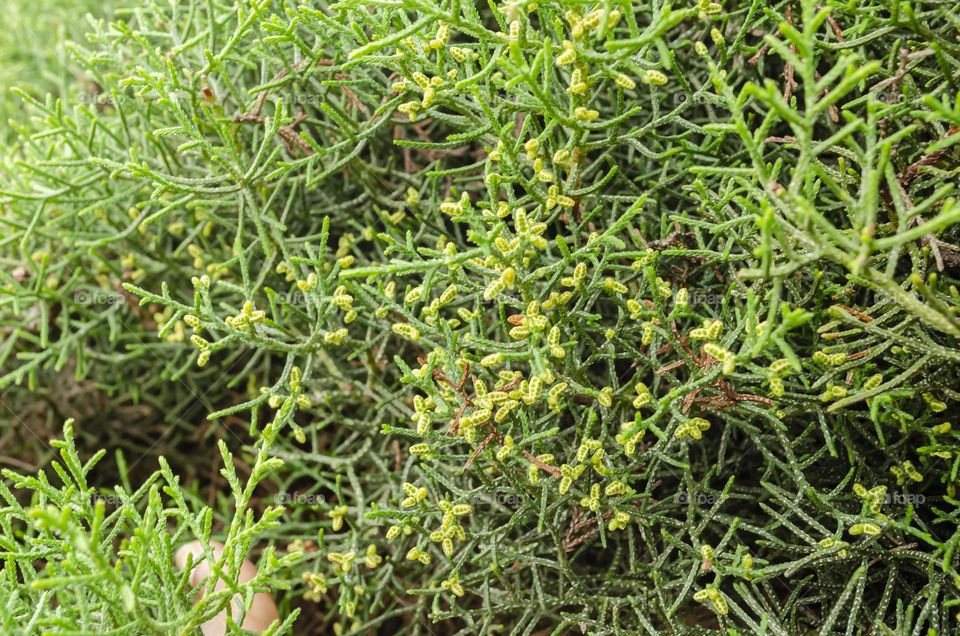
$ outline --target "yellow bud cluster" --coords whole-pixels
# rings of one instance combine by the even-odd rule
[[[425,487],[417,487],[413,484],[408,482],[403,482],[402,488],[407,497],[402,500],[400,506],[406,508],[413,507],[423,501],[427,496],[427,491]]]
[[[528,479],[532,485],[536,485],[539,481],[540,467],[536,464],[531,462],[527,469]],[[542,454],[535,457],[538,461],[548,465],[555,460],[554,455],[550,454]]]
[[[560,382],[552,387],[548,392],[547,399],[547,404],[554,412],[558,412],[561,410],[560,401],[562,397],[568,388],[568,384],[564,382]]]
[[[944,411],[948,408],[946,403],[938,399],[929,392],[926,392],[921,395],[932,412],[939,413]]]
[[[710,586],[695,593],[693,597],[695,601],[706,604],[709,601],[712,606],[714,611],[719,615],[724,616],[729,613],[729,605],[721,593],[716,587]]]
[[[323,338],[325,344],[339,345],[348,337],[348,331],[345,327],[331,332],[325,332]]]
[[[600,115],[599,111],[580,106],[574,109],[574,116],[577,121],[590,122],[596,120]]]
[[[615,441],[623,447],[625,455],[629,458],[635,454],[636,447],[642,440],[645,434],[645,430],[640,425],[639,421],[632,422],[622,422],[619,433],[614,437]]]
[[[558,205],[565,208],[572,208],[577,202],[571,197],[560,194],[559,186],[551,185],[548,189],[548,194],[545,206],[547,210],[551,210]]]
[[[576,62],[577,56],[573,43],[568,40],[564,40],[562,43],[563,50],[555,59],[556,66],[561,67],[570,65]]]
[[[642,382],[637,382],[635,389],[637,396],[633,401],[633,408],[639,409],[649,404],[652,400],[652,396],[647,386]]]
[[[699,0],[698,5],[698,17],[701,19],[706,19],[710,16],[722,12],[723,8],[721,4],[707,0]]]
[[[464,597],[465,591],[459,580],[459,575],[454,574],[441,582],[441,589],[448,591],[458,597]]]
[[[568,492],[577,478],[582,474],[586,467],[585,465],[581,464],[574,466],[564,464],[560,466],[561,476],[559,487],[559,493],[562,495]]]
[[[236,330],[242,329],[246,327],[250,327],[264,320],[266,315],[264,310],[256,310],[254,304],[248,300],[244,304],[241,310],[237,315],[228,317],[224,320],[230,327]]]
[[[620,295],[625,294],[629,291],[626,285],[611,277],[607,277],[604,281],[604,288],[612,293]]]
[[[345,553],[335,552],[330,552],[327,556],[328,561],[329,561],[335,565],[335,569],[343,573],[346,573],[350,571],[356,558],[356,554],[354,551],[344,552]]]
[[[722,373],[725,375],[730,375],[736,367],[736,355],[714,342],[708,342],[703,345],[703,350],[714,359],[722,363]]]
[[[678,439],[682,439],[687,436],[693,440],[698,440],[702,439],[702,433],[710,428],[710,422],[704,419],[697,417],[680,424],[673,435]]]
[[[576,265],[572,276],[561,278],[561,285],[568,287],[579,288],[582,284],[586,276],[586,265],[583,261]]]
[[[407,552],[406,556],[407,560],[418,561],[424,565],[429,565],[432,560],[429,554],[425,551],[418,547],[413,547]]]
[[[418,329],[408,323],[396,323],[392,325],[392,332],[410,341],[417,341],[420,337],[420,333]]]
[[[656,86],[662,86],[668,83],[668,77],[660,71],[651,69],[652,70],[647,70],[643,78],[645,83]]]
[[[918,483],[923,481],[923,476],[916,468],[911,461],[905,461],[899,466],[891,466],[890,470],[897,479],[897,485],[904,485],[908,479]]]
[[[345,505],[340,505],[335,507],[330,511],[329,515],[332,521],[331,525],[333,532],[338,532],[343,528],[344,518],[348,512],[348,507]]]
[[[813,355],[812,360],[822,366],[838,366],[843,364],[847,359],[847,354],[842,352],[832,353],[834,354],[828,354],[822,350],[818,350]]]
[[[612,532],[625,529],[632,519],[630,514],[624,511],[616,511],[608,523],[608,530]]]
[[[580,505],[594,512],[600,511],[600,500],[601,488],[599,483],[594,483],[591,487],[590,495],[583,497],[580,501]]]
[[[820,396],[820,401],[826,402],[842,398],[848,394],[848,389],[844,386],[829,384],[826,391],[823,392]]]
[[[883,520],[887,518],[881,512],[882,506],[886,500],[886,494],[887,490],[886,486],[877,486],[868,490],[861,483],[855,483],[853,487],[854,493],[862,499],[869,513],[878,519]]]

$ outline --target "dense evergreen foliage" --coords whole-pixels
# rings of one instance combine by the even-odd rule
[[[277,633],[492,634],[953,634],[960,620],[958,455],[960,207],[955,201],[960,123],[960,19],[951,0],[558,1],[486,3],[439,1],[154,0],[91,22],[79,43],[58,43],[39,64],[51,70],[23,85],[0,165],[0,387],[6,444],[20,444],[18,472],[4,471],[0,621],[10,633],[190,633],[238,594],[272,590],[287,621]],[[199,605],[171,555],[184,540],[213,538],[227,545]],[[260,560],[259,578],[237,587],[237,570],[246,555]],[[71,417],[55,463],[42,440]]]

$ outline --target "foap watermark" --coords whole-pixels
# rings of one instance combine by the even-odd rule
[[[81,290],[74,295],[74,299],[79,305],[94,306],[110,306],[124,303],[125,299],[123,295],[117,292],[97,291],[91,291]]]
[[[885,497],[884,504],[900,505],[921,506],[927,502],[928,497],[922,494],[898,492],[890,493],[888,492]]]
[[[887,493],[885,496],[884,505],[912,506],[916,507],[925,505],[926,503],[939,498],[927,496],[922,494],[899,492]],[[692,502],[702,506],[710,506],[716,504],[720,499],[720,495],[715,493],[696,491],[690,493],[686,491],[678,491],[674,497],[674,501],[678,504],[685,505]]]
[[[713,293],[701,293],[703,292],[691,291],[688,296],[688,305],[693,306],[705,306],[718,307],[722,305],[727,296],[723,294]]]
[[[273,496],[273,502],[278,505],[291,506],[320,506],[326,503],[324,496],[319,494],[280,491]]]
[[[712,93],[700,92],[691,95],[681,92],[674,94],[668,98],[676,107],[684,104],[695,105],[699,105],[710,104],[716,106],[722,106],[723,102],[721,97]],[[898,92],[891,92],[880,90],[873,90],[870,94],[878,101],[885,104],[895,104],[908,100],[907,96]]]
[[[719,495],[712,493],[697,491],[690,493],[686,491],[678,491],[675,497],[675,501],[680,504],[685,505],[692,502],[701,505],[714,505],[719,499]]]
[[[284,102],[289,105],[300,106],[314,106],[318,107],[324,103],[324,99],[321,95],[311,94],[293,94],[285,97]]]
[[[478,495],[471,500],[472,505],[477,506],[485,505],[496,506],[504,506],[515,507],[520,505],[525,501],[524,497],[515,493],[483,493]]]
[[[107,507],[116,507],[123,504],[125,498],[117,494],[98,493],[92,495],[91,502],[95,507],[98,503],[102,503]]]
[[[307,304],[306,298],[306,294],[298,289],[290,292],[275,292],[272,296],[277,305],[304,306]]]
[[[99,109],[108,108],[115,108],[131,104],[144,105],[160,101],[161,97],[153,95],[145,95],[137,93],[129,94],[89,91],[75,93],[72,101],[77,104],[92,106]],[[184,90],[172,90],[161,99],[189,102],[191,98],[191,93]]]

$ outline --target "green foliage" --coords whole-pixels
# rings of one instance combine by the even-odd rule
[[[77,67],[67,61],[62,45],[67,38],[81,36],[83,21],[77,19],[87,13],[106,14],[114,2],[87,0],[10,0],[4,4],[4,29],[0,36],[0,88],[4,89],[0,97],[0,120],[3,124],[0,141],[15,141],[15,126],[25,119],[21,102],[8,92],[9,87],[15,85],[41,99],[48,91],[57,94],[66,92],[69,86],[78,84],[83,80],[77,76]]]
[[[232,471],[232,457],[223,447],[224,471],[235,498],[234,519],[226,534],[223,551],[219,558],[208,552],[211,575],[198,589],[205,593],[196,604],[188,578],[190,564],[183,573],[174,569],[173,553],[180,542],[194,538],[209,546],[213,518],[212,509],[187,502],[178,480],[164,461],[159,471],[134,488],[128,483],[109,492],[99,492],[89,484],[88,476],[106,452],[102,451],[83,463],[74,445],[72,420],[64,426],[64,440],[53,442],[63,461],[50,464],[61,483],[51,482],[44,471],[27,477],[5,469],[2,476],[13,486],[0,485],[0,495],[6,503],[2,516],[4,570],[0,585],[4,598],[0,613],[5,634],[194,634],[200,624],[226,608],[235,594],[248,603],[256,591],[282,585],[273,574],[292,565],[300,555],[294,554],[279,558],[269,549],[263,554],[256,578],[238,585],[239,567],[258,535],[276,526],[282,511],[274,506],[257,515],[249,507],[249,493],[279,461],[265,456],[265,441],[248,483],[243,486]],[[273,634],[288,631],[293,615],[282,625],[274,625]],[[226,588],[213,591],[219,580]]]
[[[750,3],[518,2],[480,6],[455,0],[312,3],[147,3],[68,48],[107,101],[24,99],[36,118],[1,168],[0,272],[0,386],[43,387],[68,370],[118,403],[154,403],[171,423],[198,420],[191,407],[200,402],[228,444],[243,435],[284,460],[269,484],[231,485],[238,510],[271,497],[289,506],[256,531],[270,544],[304,555],[281,574],[288,597],[321,633],[432,633],[435,621],[467,633],[585,630],[590,633],[952,633],[958,624],[958,440],[955,423],[960,305],[956,142],[960,137],[957,24],[951,2],[754,1]],[[130,512],[157,509],[149,497]]]

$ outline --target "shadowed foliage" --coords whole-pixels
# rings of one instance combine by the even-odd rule
[[[272,589],[291,633],[382,634],[951,634],[958,626],[958,450],[960,207],[955,201],[960,115],[958,17],[948,1],[547,2],[188,0],[144,3],[90,23],[85,36],[32,63],[65,80],[20,91],[23,112],[0,161],[0,385],[5,456],[17,449],[3,488],[4,623],[35,634],[114,629],[121,633],[188,633],[236,594]],[[170,563],[170,552],[184,539],[226,540],[222,580],[233,586],[240,558],[260,557],[261,578],[189,608],[190,591]],[[53,454],[45,440],[72,417],[54,480],[34,476]],[[98,587],[105,576],[125,604],[108,603]],[[13,38],[2,53],[12,59],[30,48]],[[79,464],[102,447],[110,451],[97,466]]]

